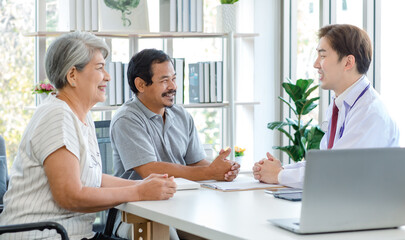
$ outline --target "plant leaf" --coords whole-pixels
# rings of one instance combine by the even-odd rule
[[[302,154],[298,153],[300,152],[298,146],[294,145],[290,145],[292,146],[274,146],[273,149],[277,149],[282,151],[284,152],[295,162],[301,161],[303,157]]]
[[[288,118],[286,118],[286,120],[289,126],[293,127],[294,130],[298,130],[298,121],[294,119]]]
[[[314,102],[320,98],[318,97],[307,100],[300,100],[296,102],[297,112],[301,115],[305,115],[309,113],[311,111],[319,105],[315,103]]]
[[[304,93],[304,97],[302,97],[306,99],[314,90],[315,90],[320,86],[318,85],[315,86],[311,88],[306,92]]]
[[[307,128],[309,125],[313,120],[314,119],[309,119],[311,120],[307,122],[309,123],[306,123],[303,127],[302,125],[301,129],[305,129],[303,130],[307,129]]]
[[[296,83],[296,86],[298,86],[302,92],[303,93],[305,93],[310,85],[315,81],[312,79],[298,79]],[[306,97],[302,97],[302,99],[304,98]]]
[[[290,109],[294,112],[295,115],[299,115],[298,114],[295,108],[293,108],[293,107],[288,101],[283,98],[279,96],[280,101],[281,100],[288,105]]]
[[[288,137],[290,141],[293,141],[293,139],[291,135],[282,127],[287,126],[288,126],[288,124],[284,122],[276,121],[277,122],[272,122],[268,123],[267,128],[271,129],[272,130],[276,129],[277,130],[283,133]]]
[[[297,86],[292,83],[283,83],[282,86],[294,102],[302,98],[304,92]]]
[[[321,140],[324,135],[324,133],[320,128],[319,126],[311,126],[313,127],[309,130],[307,140],[307,149],[319,149]]]

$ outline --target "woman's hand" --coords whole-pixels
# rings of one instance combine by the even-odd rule
[[[169,178],[167,174],[151,174],[140,183],[136,186],[138,190],[138,194],[139,200],[165,200],[173,197],[177,187],[173,177]]]

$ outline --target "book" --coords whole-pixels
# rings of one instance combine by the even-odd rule
[[[205,101],[204,96],[205,98],[204,89],[204,64],[203,62],[199,62],[198,64],[198,68],[199,76],[198,74],[199,91],[199,103],[204,103]]]
[[[160,0],[159,3],[159,31],[162,32],[166,32],[170,31],[170,26],[171,4],[171,0]]]
[[[84,12],[83,10],[84,16],[84,30],[86,31],[90,31],[91,29],[92,13],[91,4],[91,0],[84,0]]]
[[[204,101],[202,102],[209,103],[210,101],[210,63],[208,62],[204,62],[204,77],[203,81],[204,95]]]
[[[116,105],[116,98],[115,91],[116,93],[115,84],[115,65],[113,62],[109,62],[108,65],[108,72],[110,76],[110,80],[108,84],[109,91],[108,92],[109,105],[112,106]]]
[[[182,31],[185,32],[189,32],[190,20],[190,16],[189,1],[191,0],[182,0],[183,2],[182,14],[183,14],[182,20],[183,22],[183,27]]]
[[[183,30],[183,0],[176,0],[176,5],[177,9],[176,13],[177,25],[177,31],[180,32]]]
[[[183,58],[176,58],[174,59],[175,65],[176,79],[176,83],[177,87],[176,94],[175,103],[178,104],[183,104],[184,102],[184,73],[185,59]]]
[[[203,0],[197,0],[197,2],[196,7],[197,5],[196,14],[196,18],[197,32],[203,32]]]
[[[189,15],[190,21],[190,28],[189,26],[190,32],[196,32],[197,30],[197,0],[190,0],[189,5],[190,11],[190,17]]]
[[[170,0],[170,29],[168,29],[172,32],[176,32],[177,22],[177,16],[176,12],[177,10],[177,6],[176,4],[177,0]]]
[[[216,96],[216,80],[217,82],[216,75],[216,62],[212,61],[208,64],[210,64],[210,74],[209,78],[210,96],[210,102],[214,103],[217,101]]]
[[[176,181],[177,186],[177,190],[187,190],[198,189],[200,188],[200,184],[197,182],[182,178],[174,178],[175,183]]]
[[[124,63],[123,66],[123,76],[124,82],[123,80],[124,98],[124,102],[128,101],[132,96],[131,95],[132,91],[128,82],[128,78],[127,74],[128,70],[128,63]]]
[[[217,61],[216,64],[216,102],[221,103],[223,102],[223,62],[221,61]]]
[[[73,1],[59,0],[59,7],[58,11],[59,15],[58,28],[61,31],[72,31],[76,30],[76,2],[75,0]]]
[[[263,183],[259,181],[254,179],[253,176],[249,176],[239,175],[238,177],[231,182],[217,181],[211,181],[213,180],[205,181],[199,181],[202,187],[217,190],[226,192],[229,191],[244,191],[248,190],[269,189],[276,189],[285,188],[284,186],[275,184],[271,184]]]
[[[135,1],[125,1],[121,4],[116,4],[117,1],[109,0],[100,0],[99,3],[99,31],[113,31],[111,32],[126,31],[149,32],[149,26],[148,11],[147,0],[139,1],[139,3],[135,8],[131,3]]]
[[[84,29],[84,0],[76,0],[76,30],[79,31],[83,31]]]
[[[91,0],[91,31],[98,31],[99,28],[98,23],[98,0]]]
[[[123,66],[122,62],[115,62],[115,77],[116,95],[116,105],[122,105],[123,103],[124,96],[123,95],[124,80],[123,77]]]
[[[200,72],[199,69],[199,63],[190,63],[189,66],[189,103],[198,103],[200,102],[199,98],[200,100],[199,79]]]

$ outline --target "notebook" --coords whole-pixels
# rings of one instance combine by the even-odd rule
[[[284,186],[272,184],[268,184],[260,182],[257,180],[255,180],[253,176],[247,176],[239,174],[237,178],[230,182],[222,181],[200,181],[202,187],[208,188],[221,191],[242,191],[247,190],[270,189],[276,189],[285,188]]]
[[[394,228],[405,224],[405,148],[382,148],[378,149],[355,149],[337,150],[309,151],[306,157],[306,163],[300,219],[269,219],[273,224],[294,232],[302,234],[361,230],[370,229]]]
[[[175,183],[176,181],[177,186],[177,190],[187,190],[196,189],[200,188],[200,184],[197,182],[182,178],[174,178]]]

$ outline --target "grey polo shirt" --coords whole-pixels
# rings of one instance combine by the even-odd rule
[[[183,107],[176,105],[170,108],[166,108],[165,113],[166,120],[164,124],[162,116],[154,113],[141,103],[136,96],[118,109],[111,122],[110,133],[113,152],[114,175],[128,179],[142,179],[132,168],[152,162],[166,162],[187,165],[193,164],[203,160],[206,156],[203,147],[200,142],[192,117]]]

